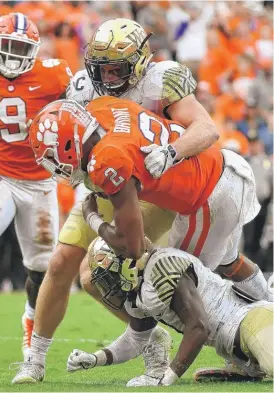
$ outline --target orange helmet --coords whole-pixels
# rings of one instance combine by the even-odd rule
[[[52,174],[54,179],[60,182],[72,185],[74,187],[80,183],[83,179],[83,173],[81,169],[81,161],[83,154],[82,145],[97,128],[99,123],[81,105],[74,101],[70,100],[58,100],[47,105],[36,115],[30,127],[29,132],[30,143],[36,158],[37,163],[42,166]]]
[[[32,69],[40,46],[39,32],[35,24],[31,21],[22,13],[12,13],[0,17],[0,73],[7,78],[15,78],[24,73]]]

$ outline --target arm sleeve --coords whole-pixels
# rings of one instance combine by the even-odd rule
[[[116,193],[120,191],[124,184],[129,181],[133,174],[134,167],[134,163],[127,153],[127,152],[117,147],[112,146],[108,146],[101,150],[99,154],[92,156],[92,157],[88,166],[88,170],[89,176],[94,185],[97,186],[105,192],[106,194],[111,195]]]
[[[138,356],[142,353],[144,348],[148,342],[153,329],[148,330],[140,332],[134,331],[129,325],[125,332],[116,340],[104,349],[108,350],[112,353],[113,359],[113,364],[123,363],[132,359]]]

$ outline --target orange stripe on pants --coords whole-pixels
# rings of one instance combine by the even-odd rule
[[[196,229],[196,213],[194,213],[189,216],[189,227],[186,235],[184,239],[181,244],[180,249],[184,251],[187,251],[187,247],[188,248],[193,235]]]
[[[209,232],[210,226],[210,211],[209,206],[207,201],[205,205],[203,205],[203,226],[201,234],[199,238],[196,246],[194,250],[193,255],[197,257],[201,254],[202,249],[204,245]]]

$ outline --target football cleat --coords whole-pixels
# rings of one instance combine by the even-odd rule
[[[250,376],[244,371],[239,368],[235,365],[231,363],[227,363],[224,368],[203,368],[199,369],[194,372],[193,377],[196,382],[260,382],[264,379],[262,375],[254,376]]]
[[[144,348],[143,355],[146,370],[145,374],[152,377],[156,378],[161,377],[169,366],[169,352],[172,346],[172,339],[169,333],[164,329],[159,326],[156,326],[151,335],[148,345]]]
[[[30,347],[31,339],[34,323],[34,321],[26,317],[26,316],[25,312],[22,317],[23,337],[22,350],[24,358],[24,360],[26,360],[28,356],[28,354]]]
[[[140,386],[157,386],[161,377],[163,376],[166,370],[169,366],[169,352],[172,346],[172,339],[169,333],[164,329],[159,326],[157,326],[152,333],[149,341],[143,352],[143,357],[145,364],[146,369],[145,374],[134,378],[129,381],[128,380],[127,387]]]
[[[160,379],[161,378],[156,378],[146,375],[141,375],[141,376],[133,378],[127,383],[126,387],[136,387],[153,386],[158,386]]]
[[[12,384],[16,384],[35,383],[42,382],[45,376],[45,370],[44,365],[35,363],[32,361],[30,357],[29,356],[29,360],[25,362],[21,363],[15,363],[9,367],[11,368],[9,369],[13,369],[13,365],[19,368],[19,369],[16,375],[12,380]]]

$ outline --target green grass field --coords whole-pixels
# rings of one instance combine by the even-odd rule
[[[218,366],[222,364],[221,359],[215,355],[213,350],[209,348],[204,349],[196,361],[182,379],[174,386],[162,388],[134,388],[128,389],[124,386],[129,379],[143,373],[143,365],[142,358],[135,359],[125,364],[109,367],[103,367],[81,372],[70,374],[66,371],[66,363],[69,353],[76,348],[92,352],[100,348],[117,337],[123,332],[125,325],[114,317],[101,306],[94,302],[84,293],[72,294],[67,314],[55,337],[56,339],[51,348],[47,360],[47,370],[45,382],[33,385],[11,385],[10,381],[17,372],[9,370],[9,364],[22,360],[21,349],[21,326],[20,322],[26,296],[18,294],[0,295],[0,319],[1,323],[0,334],[1,349],[0,354],[0,391],[58,392],[119,391],[153,391],[220,392],[271,392],[273,388],[272,382],[266,381],[259,383],[221,383],[215,384],[211,383],[201,384],[193,383],[192,374],[196,368],[208,366]],[[180,335],[171,331],[174,341],[173,355],[181,339]]]

